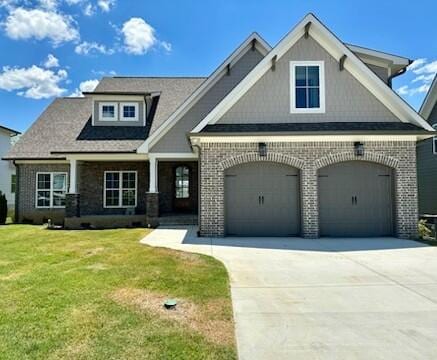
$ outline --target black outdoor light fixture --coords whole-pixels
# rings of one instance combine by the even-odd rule
[[[364,144],[361,142],[355,142],[354,145],[354,152],[355,156],[364,156]]]
[[[262,142],[261,142],[259,143],[258,144],[259,156],[262,157],[268,156],[267,155],[267,147],[266,143]]]

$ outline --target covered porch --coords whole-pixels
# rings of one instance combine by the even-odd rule
[[[66,194],[64,227],[71,229],[129,227],[155,227],[162,223],[166,225],[197,224],[198,204],[198,164],[196,154],[157,154],[153,155],[135,154],[76,154],[66,156],[69,165],[68,180],[68,190]]]

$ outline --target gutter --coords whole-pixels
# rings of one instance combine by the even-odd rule
[[[391,89],[392,85],[392,81],[394,78],[399,76],[403,74],[407,71],[408,66],[412,64],[413,62],[413,60],[409,59],[408,61],[408,65],[403,68],[396,73],[389,76],[387,80],[387,82]]]

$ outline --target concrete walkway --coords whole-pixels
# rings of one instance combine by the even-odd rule
[[[211,255],[222,261],[230,273],[237,342],[240,359],[246,360],[265,359],[385,359],[437,359],[437,247],[430,247],[417,242],[390,238],[366,239],[325,239],[311,240],[296,238],[230,238],[220,239],[196,238],[194,226],[170,229],[157,229],[140,242],[146,244]]]

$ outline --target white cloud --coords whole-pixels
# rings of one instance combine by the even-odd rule
[[[55,10],[58,6],[58,1],[56,0],[39,0],[40,5],[45,9],[50,10]]]
[[[404,95],[408,95],[408,91],[409,89],[408,85],[404,85],[400,87],[396,90],[399,93],[397,94]]]
[[[37,9],[30,10],[22,8],[16,8],[11,11],[4,24],[7,36],[13,39],[27,39],[34,38],[41,40],[46,38],[51,40],[56,46],[64,42],[75,41],[79,39],[79,32],[74,26],[72,18],[69,16],[60,14],[53,11],[48,11]]]
[[[429,74],[427,75],[421,75],[412,80],[412,83],[418,82],[420,81],[426,83],[431,83],[433,80],[435,75],[433,74]]]
[[[165,50],[165,51],[170,52],[172,51],[172,44],[168,42],[164,41],[161,41],[160,44]]]
[[[90,3],[88,3],[88,5],[87,3],[83,9],[83,11],[84,15],[88,16],[92,16],[95,12],[95,7]]]
[[[406,68],[411,71],[421,66],[426,63],[427,59],[425,58],[421,58],[417,59]]]
[[[115,0],[99,0],[97,3],[97,4],[103,12],[109,12],[115,5]]]
[[[437,72],[437,60],[434,61],[420,67],[418,67],[414,69],[413,70],[414,73],[419,75],[422,74],[436,74]]]
[[[99,80],[95,79],[91,80],[87,80],[80,83],[79,88],[76,88],[73,93],[70,94],[70,97],[81,97],[83,96],[82,92],[90,92],[94,90],[98,84],[99,82]]]
[[[44,63],[44,67],[48,68],[59,67],[59,61],[54,55],[50,54],[49,54],[46,61]]]
[[[94,53],[99,53],[107,55],[110,55],[114,53],[114,49],[107,49],[105,45],[99,44],[95,42],[87,42],[85,41],[75,47],[75,52],[78,54],[82,55],[86,55]]]
[[[61,95],[67,90],[60,87],[60,83],[65,80],[66,80],[68,75],[66,71],[62,69],[56,72],[33,65],[29,68],[3,67],[2,72],[0,75],[0,89],[8,91],[15,91],[19,90],[17,94],[28,98],[37,99],[48,98]]]
[[[157,40],[154,34],[155,32],[154,28],[146,22],[141,18],[132,18],[123,24],[122,31],[124,38],[125,49],[127,53],[136,55],[140,55],[144,54],[152,47],[156,44]]]
[[[397,89],[396,91],[397,91],[399,95],[405,95],[403,96],[409,95],[407,96],[412,96],[423,93],[427,93],[430,87],[430,85],[428,84],[423,84],[419,86],[411,88],[407,85],[402,86]]]

